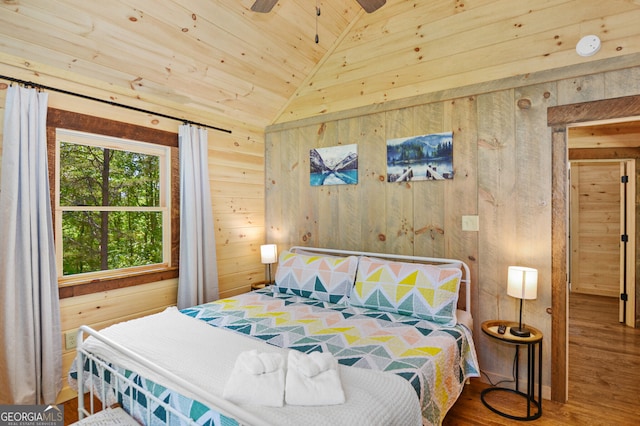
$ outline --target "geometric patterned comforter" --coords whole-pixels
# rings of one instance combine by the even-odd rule
[[[307,353],[315,351],[331,352],[341,364],[390,372],[400,375],[411,383],[420,399],[424,424],[438,425],[460,394],[467,378],[479,376],[479,366],[470,331],[465,326],[446,327],[408,316],[401,315],[272,292],[269,288],[185,309],[180,312],[218,327],[223,327],[279,347],[294,349]]]

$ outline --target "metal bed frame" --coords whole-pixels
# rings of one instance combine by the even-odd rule
[[[355,251],[335,249],[308,247],[301,246],[292,246],[289,250],[293,252],[305,252],[320,253],[332,255],[345,256],[351,255],[356,256],[364,256],[380,258],[387,260],[391,260],[406,261],[416,263],[420,263],[435,264],[439,266],[458,266],[462,268],[463,274],[461,281],[465,286],[465,311],[471,314],[471,278],[469,266],[463,260],[455,259],[428,257],[382,253]]]
[[[134,398],[140,393],[147,399],[145,418],[139,420],[144,421],[146,425],[152,424],[152,411],[160,407],[166,410],[166,425],[173,424],[178,420],[180,424],[197,425],[195,421],[185,415],[138,384],[105,361],[78,345],[76,362],[78,395],[78,418],[81,420],[95,413],[94,395],[98,394],[104,408],[108,405],[108,391],[113,388],[118,389],[120,384],[125,384],[135,391],[130,391],[128,396],[129,402],[129,407],[133,407]],[[83,325],[78,330],[77,341],[82,343],[85,333],[99,340],[114,349],[175,383],[179,384],[197,396],[203,394],[203,390],[169,371],[154,364],[145,358],[109,339],[90,327]],[[234,419],[241,424],[262,425],[268,425],[265,421],[247,412],[228,400],[208,394],[207,399],[216,401],[216,405],[212,408],[223,415]],[[102,381],[100,386],[96,386],[92,372],[97,368],[103,378],[105,370],[111,374],[113,382],[107,385]],[[88,391],[90,401],[88,410],[85,406],[84,395]],[[89,372],[84,371],[85,360],[89,360],[90,364]],[[84,374],[88,374],[88,389],[85,389]]]
[[[147,399],[146,424],[151,424],[152,401],[166,410],[168,420],[173,415],[188,424],[196,424],[188,418],[163,401],[151,394],[131,379],[122,374],[115,368],[92,353],[85,351],[80,344],[77,349],[76,367],[77,371],[78,403],[78,417],[80,421],[95,413],[94,397],[98,394],[104,408],[109,405],[109,393],[112,388],[118,389],[121,384],[126,384],[132,390],[129,394],[129,406],[133,407],[135,397],[138,392],[144,395]],[[82,342],[85,333],[110,345],[135,358],[140,357],[102,336],[94,329],[84,325],[79,328],[77,336],[78,342]],[[106,371],[111,374],[113,382],[108,385],[103,381],[99,384],[94,383],[93,369],[98,369],[100,377],[104,377]],[[89,393],[89,408],[85,407],[85,391]],[[86,360],[90,363],[89,372],[83,371]],[[85,389],[85,374],[88,378],[87,389]]]
[[[196,425],[196,422],[179,411],[166,402],[155,396],[131,379],[127,377],[107,362],[87,351],[80,344],[77,348],[77,357],[76,361],[78,396],[78,414],[79,420],[85,419],[95,413],[94,396],[98,396],[104,408],[108,406],[108,393],[112,388],[119,389],[119,385],[125,384],[135,391],[129,391],[129,407],[133,407],[134,398],[140,393],[147,399],[147,405],[144,419],[138,419],[148,425],[152,424],[152,411],[160,407],[166,410],[166,425],[173,424],[177,421],[181,424]],[[471,283],[470,270],[467,264],[461,260],[453,259],[379,253],[298,246],[290,247],[291,252],[300,252],[344,256],[366,256],[392,260],[460,267],[464,271],[460,282],[465,284],[465,311],[471,314]],[[203,391],[175,374],[152,363],[145,358],[109,339],[90,327],[83,324],[77,331],[77,342],[83,342],[85,333],[108,345],[113,349],[127,356],[157,373],[189,390],[195,395],[201,395]],[[209,400],[214,399],[216,404],[213,408],[218,412],[237,421],[241,424],[266,425],[264,419],[258,418],[242,409],[226,399],[208,395]],[[98,385],[94,383],[93,370],[97,368],[102,378],[107,371],[111,374],[113,382],[108,385],[103,381]],[[89,371],[85,373],[84,366],[86,359],[91,363]],[[89,407],[85,406],[85,391],[89,394]],[[88,374],[88,386],[85,386],[84,376]],[[156,424],[158,419],[154,417]]]

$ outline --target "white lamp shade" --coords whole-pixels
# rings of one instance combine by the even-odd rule
[[[266,264],[271,264],[276,263],[277,259],[277,248],[276,244],[267,244],[265,245],[261,245],[261,263]]]
[[[509,266],[508,271],[508,285],[507,294],[515,298],[522,299],[535,299],[537,296],[537,291],[538,271],[532,268],[517,266]]]

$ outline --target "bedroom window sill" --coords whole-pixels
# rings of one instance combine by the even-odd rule
[[[124,276],[95,278],[86,280],[75,280],[63,283],[59,281],[59,298],[62,299],[106,291],[151,283],[168,279],[177,278],[179,275],[177,267],[171,267],[131,274]]]

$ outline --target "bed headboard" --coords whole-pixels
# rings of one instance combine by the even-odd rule
[[[469,266],[463,261],[455,259],[427,257],[393,254],[344,250],[334,249],[299,246],[292,246],[289,250],[293,252],[297,252],[327,254],[341,256],[365,256],[393,260],[440,265],[450,265],[453,267],[460,267],[463,273],[460,288],[464,290],[465,302],[464,309],[471,317],[471,278]]]

